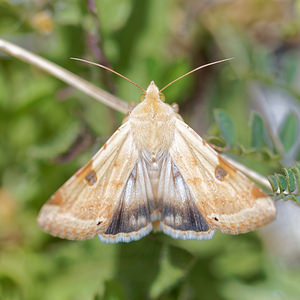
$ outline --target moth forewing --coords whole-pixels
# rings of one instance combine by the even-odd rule
[[[87,164],[74,174],[44,205],[39,213],[38,222],[39,226],[45,231],[60,237],[70,239],[86,239],[94,237],[97,233],[102,232],[108,227],[112,216],[118,205],[118,201],[129,175],[134,167],[138,158],[138,153],[133,143],[129,125],[125,122],[112,136]]]
[[[268,223],[274,219],[276,214],[276,209],[273,201],[245,176],[233,167],[223,158],[217,153],[199,136],[186,124],[178,119],[176,126],[174,142],[170,150],[170,154],[174,162],[180,171],[188,186],[196,202],[197,207],[211,228],[226,233],[234,234],[243,233],[254,230]]]

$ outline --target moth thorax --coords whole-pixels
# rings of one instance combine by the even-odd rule
[[[147,151],[150,153],[157,153],[160,151],[168,151],[170,147],[173,140],[174,133],[174,129],[170,122],[164,123],[166,122],[156,122],[154,123],[150,121],[149,122],[145,122],[139,126],[134,126],[133,133],[134,142],[139,151]]]
[[[130,122],[132,130],[134,142],[139,150],[140,151],[147,150],[155,153],[161,150],[168,150],[173,140],[174,133],[175,127],[176,115],[170,106],[162,102],[158,99],[153,101],[148,99],[146,99],[143,103],[139,104],[132,112],[130,116]]]

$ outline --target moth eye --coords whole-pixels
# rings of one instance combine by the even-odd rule
[[[145,94],[146,95],[144,91],[140,96],[139,100],[140,100],[141,103],[145,98]]]
[[[165,97],[163,93],[159,93],[160,100],[164,102],[165,102]]]

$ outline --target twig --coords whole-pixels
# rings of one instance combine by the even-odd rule
[[[76,75],[53,63],[30,52],[22,48],[4,40],[0,38],[0,50],[1,50],[23,61],[33,65],[49,73],[65,82],[70,85],[78,89],[87,94],[93,98],[114,109],[120,112],[124,113],[128,113],[128,104],[115,96],[95,86],[87,81]]]

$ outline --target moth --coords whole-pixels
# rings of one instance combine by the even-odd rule
[[[183,120],[173,107],[165,103],[163,95],[153,80],[144,93],[143,99],[127,116],[124,122],[89,162],[74,174],[42,207],[38,217],[38,224],[45,231],[55,236],[72,240],[84,240],[98,236],[101,241],[107,243],[128,242],[140,239],[153,230],[159,230],[174,238],[200,240],[211,239],[215,230],[229,234],[237,234],[249,232],[265,225],[275,219],[276,211],[273,200],[244,175],[232,166],[222,157],[191,128]]]

